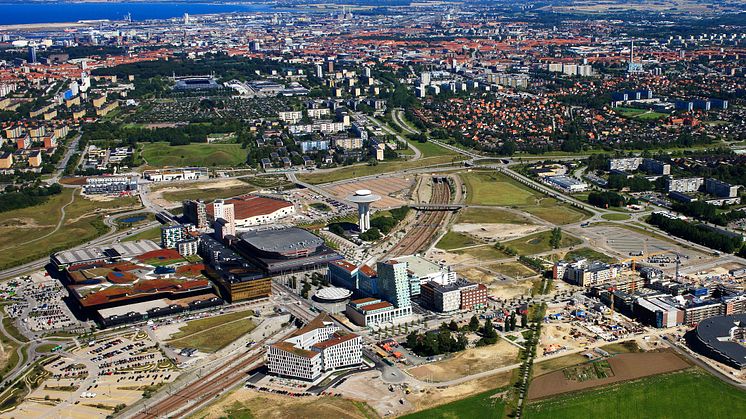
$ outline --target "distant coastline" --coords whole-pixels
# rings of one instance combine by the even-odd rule
[[[18,1],[0,0],[0,30],[28,30],[85,26],[91,25],[79,21],[109,20],[115,21],[122,20],[128,13],[133,21],[140,21],[154,19],[166,19],[179,17],[186,13],[193,15],[231,13],[270,13],[274,11],[274,3],[264,2],[239,2],[221,3],[204,0],[197,1],[181,0],[130,0],[126,2],[91,0],[53,1]]]

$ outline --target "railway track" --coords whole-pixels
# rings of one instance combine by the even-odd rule
[[[217,396],[223,391],[232,387],[240,381],[246,378],[245,370],[253,365],[264,357],[266,351],[262,349],[261,351],[242,360],[246,356],[246,352],[235,356],[220,367],[211,372],[165,399],[147,407],[132,417],[136,419],[145,419],[169,417],[184,417],[190,412],[196,409]],[[263,346],[269,341],[270,336],[259,341],[256,346]],[[280,339],[283,340],[288,338],[295,332],[291,332]],[[169,413],[179,411],[176,416]]]
[[[395,257],[417,253],[425,249],[441,226],[448,214],[448,211],[425,211],[419,215],[413,227],[407,235],[388,253],[387,258]],[[430,204],[446,204],[450,203],[451,196],[450,185],[446,182],[437,182],[433,184],[433,193],[430,200]]]

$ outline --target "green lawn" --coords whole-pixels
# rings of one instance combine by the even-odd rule
[[[503,243],[505,246],[513,248],[521,255],[529,255],[548,251],[552,250],[552,246],[550,245],[551,231],[545,231],[543,232],[535,233],[530,235]],[[564,232],[563,231],[560,244],[560,248],[572,246],[580,244],[581,240]]]
[[[374,166],[366,164],[359,164],[343,167],[329,171],[298,175],[299,180],[312,184],[320,184],[353,178],[368,176],[403,170],[407,170],[416,169],[424,167],[458,162],[463,159],[463,156],[457,155],[443,155],[411,160],[404,161],[400,160],[396,160],[380,162]]]
[[[538,193],[501,174],[493,172],[471,172],[460,174],[468,190],[467,199],[467,203],[472,204],[488,205],[511,206],[523,206],[536,204],[539,196]]]
[[[504,412],[505,406],[500,397],[491,397],[499,391],[491,390],[486,392],[482,393],[449,403],[429,409],[400,417],[404,419],[446,419],[469,418],[492,419],[502,419]]]
[[[596,260],[608,263],[613,263],[617,262],[617,259],[587,247],[582,247],[584,248],[575,249],[567,253],[564,258],[566,260],[571,260],[575,259],[584,258],[591,260],[591,261]]]
[[[196,143],[179,146],[171,146],[165,142],[158,142],[156,143],[147,143],[143,145],[142,155],[149,167],[206,166],[237,166],[244,163],[247,155],[247,151],[241,148],[241,144],[218,144]]]
[[[240,337],[254,329],[256,326],[251,319],[253,315],[253,310],[237,312],[200,319],[190,321],[171,337],[168,343],[174,347],[185,348],[185,347],[194,348],[207,353],[214,352],[226,346]]]
[[[454,151],[444,148],[430,141],[422,143],[415,141],[410,141],[413,147],[419,149],[422,154],[422,157],[426,157],[443,156],[448,155],[452,156],[456,154]]]
[[[528,419],[550,419],[615,418],[624,419],[637,417],[682,419],[719,418],[727,419],[741,417],[746,409],[746,392],[734,388],[700,370],[692,369],[685,371],[651,377],[615,385],[552,398],[528,404],[525,411],[524,417]]]
[[[606,213],[608,214],[603,214],[601,217],[606,220],[613,221],[625,221],[630,219],[631,218],[629,215],[621,213]]]
[[[458,214],[458,223],[471,223],[484,224],[489,223],[512,224],[533,224],[529,219],[519,214],[496,208],[466,208]]]
[[[139,233],[128,236],[121,241],[152,240],[159,243],[161,234],[161,226],[157,226],[150,229],[145,230]]]
[[[435,246],[441,249],[448,250],[455,249],[479,244],[479,242],[466,235],[456,232],[451,231],[447,232]]]

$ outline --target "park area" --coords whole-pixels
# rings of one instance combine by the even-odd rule
[[[195,143],[186,145],[172,146],[165,142],[155,142],[141,144],[141,154],[148,167],[156,168],[165,167],[199,166],[214,167],[232,167],[244,164],[246,160],[247,152],[240,144],[219,144]]]
[[[0,269],[5,269],[48,256],[52,253],[78,245],[108,232],[109,228],[103,222],[103,217],[108,214],[112,214],[140,208],[141,205],[137,197],[123,197],[108,199],[101,198],[93,199],[82,197],[77,189],[63,188],[61,193],[50,197],[42,204],[5,212],[0,215],[0,233],[3,237],[3,242],[0,246]]]
[[[501,206],[514,208],[530,214],[556,225],[561,225],[575,223],[584,220],[588,215],[580,210],[570,207],[529,188],[502,174],[496,172],[478,171],[468,172],[458,175],[462,178],[468,192],[466,200],[467,204]]]
[[[224,347],[255,328],[256,326],[252,320],[253,312],[249,310],[220,315],[189,321],[180,327],[178,332],[172,334],[167,342],[171,346],[178,348],[193,348],[205,353],[215,352]]]
[[[746,393],[723,382],[699,369],[690,368],[682,371],[649,377],[612,385],[587,391],[578,392],[529,403],[523,416],[528,419],[575,419],[579,417],[623,419],[637,417],[691,419],[710,418],[734,418],[741,417],[746,409]],[[657,369],[652,363],[650,367]]]

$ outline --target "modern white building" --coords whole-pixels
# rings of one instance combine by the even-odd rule
[[[218,238],[222,240],[225,236],[230,235],[235,236],[236,232],[235,226],[234,207],[232,203],[226,203],[224,200],[221,199],[214,201],[213,206],[215,225],[215,230]]]
[[[381,197],[372,193],[371,190],[363,189],[361,190],[357,190],[354,194],[347,197],[347,200],[358,205],[359,221],[358,225],[361,233],[370,229],[370,204],[381,199]]]
[[[356,366],[362,364],[362,340],[360,336],[352,333],[343,333],[331,320],[326,313],[322,313],[287,339],[269,346],[267,354],[267,365],[271,374],[313,381],[319,378],[323,374],[337,369]]]

